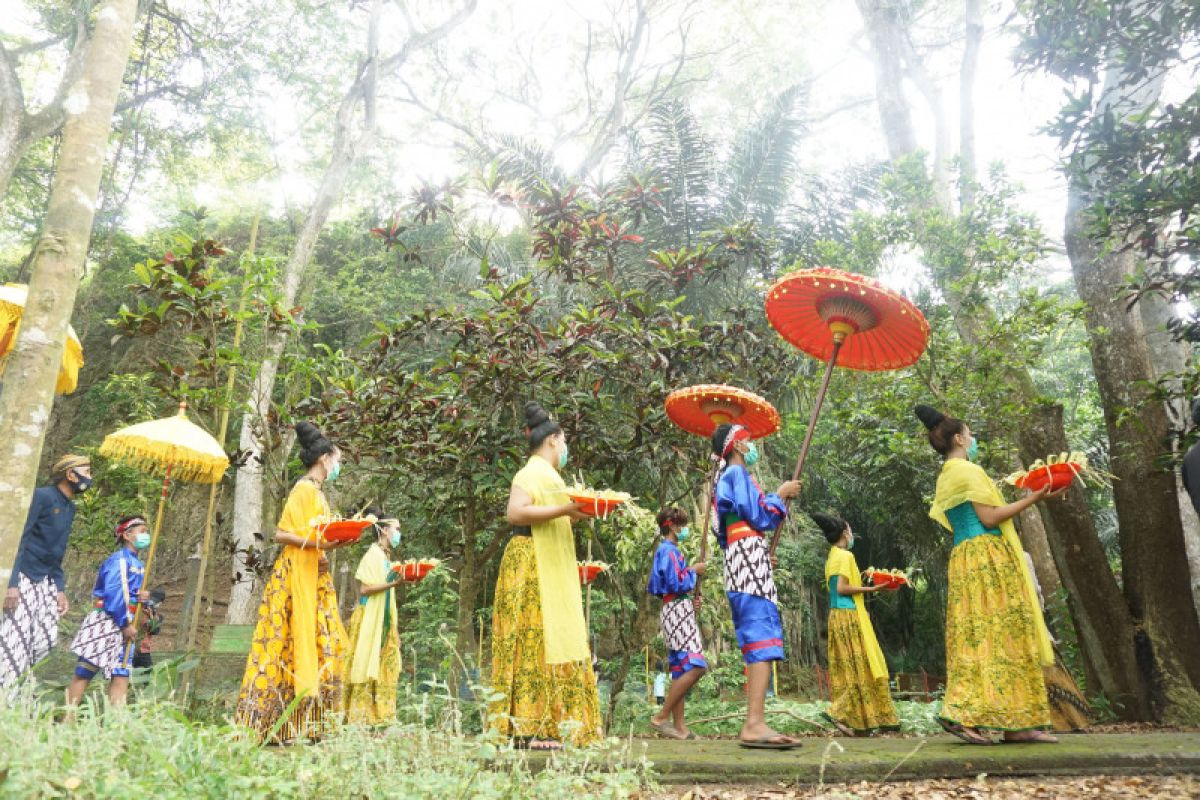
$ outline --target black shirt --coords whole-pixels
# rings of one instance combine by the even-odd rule
[[[64,590],[62,563],[76,510],[75,504],[56,486],[43,486],[35,490],[11,576],[9,586],[18,586],[20,574],[24,574],[32,583],[37,583],[50,576],[60,592]]]

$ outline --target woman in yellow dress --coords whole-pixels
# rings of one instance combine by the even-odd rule
[[[265,587],[235,714],[235,723],[252,729],[259,740],[269,739],[274,743],[288,743],[303,737],[319,738],[326,724],[339,713],[346,638],[325,551],[353,543],[327,543],[319,535],[320,524],[331,515],[321,487],[341,473],[341,452],[308,421],[296,424],[301,459],[307,471],[291,491],[278,524],[275,538],[282,548]]]
[[[397,690],[401,669],[401,654],[397,623],[398,617],[394,588],[404,581],[392,569],[391,555],[400,545],[401,535],[398,519],[381,519],[375,524],[376,538],[360,562],[355,576],[359,584],[359,600],[351,617],[349,627],[349,654],[343,679],[343,706],[347,722],[374,725],[386,724],[395,720]]]
[[[948,732],[971,744],[992,744],[992,740],[982,731],[1004,731],[1004,741],[1050,743],[1058,741],[1044,731],[1052,725],[1043,668],[1054,663],[1052,645],[1011,518],[1046,497],[1056,497],[1064,491],[1049,492],[1047,487],[1008,505],[981,467],[973,463],[978,446],[966,423],[923,405],[914,410],[927,429],[930,443],[945,460],[938,478],[930,516],[955,535],[949,563],[946,632],[947,682],[940,724]]]
[[[831,546],[825,567],[825,579],[830,595],[830,609],[828,617],[828,652],[831,706],[823,716],[845,736],[863,735],[882,730],[898,730],[899,724],[888,686],[888,668],[864,605],[863,595],[882,590],[883,586],[862,587],[857,561],[851,552],[856,541],[850,525],[840,517],[814,512],[811,516]]]
[[[490,705],[489,726],[523,746],[541,750],[560,749],[564,740],[579,746],[597,741],[602,737],[598,695],[587,638],[571,523],[584,516],[569,498],[559,472],[567,463],[568,447],[562,428],[535,402],[525,404],[526,432],[532,456],[514,477],[506,516],[515,531],[505,550],[497,579],[492,628],[492,686],[503,697]]]

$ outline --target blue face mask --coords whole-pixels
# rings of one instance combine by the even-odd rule
[[[686,541],[690,536],[690,531],[689,527],[685,526],[678,531],[677,536],[677,540],[681,542]]]
[[[341,464],[339,460],[329,472],[327,476],[327,481],[335,481],[339,476],[341,472]]]
[[[856,540],[852,533],[846,545],[846,550],[853,550]]]
[[[754,442],[749,442],[748,445],[749,449],[743,456],[746,466],[753,466],[758,462],[760,455]]]
[[[560,471],[566,467],[569,457],[569,446],[564,442],[563,444],[563,448],[559,456],[558,463],[558,468]]]
[[[141,532],[135,535],[133,544],[136,550],[142,550],[150,546],[151,540],[151,534],[148,532]]]
[[[978,441],[973,435],[969,444],[966,450],[966,455],[968,460],[974,462],[978,455]]]
[[[391,533],[389,541],[391,548],[396,548],[400,546],[401,540],[401,531],[395,531]]]

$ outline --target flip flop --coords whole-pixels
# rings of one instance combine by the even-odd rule
[[[674,727],[672,723],[665,721],[656,724],[651,718],[650,723],[651,728],[660,735],[665,737],[679,740],[683,740],[687,738],[678,732]]]
[[[1015,740],[1001,738],[999,743],[1007,745],[1024,744],[1057,744],[1059,739],[1053,738],[1045,738],[1038,737],[1029,739]],[[1044,736],[1050,736],[1042,732],[1038,732]]]
[[[820,717],[835,727],[840,734],[845,737],[856,737],[857,734],[851,729],[827,713],[821,712]]]
[[[776,750],[789,750],[801,747],[801,742],[797,741],[791,742],[778,742],[773,740],[786,737],[784,734],[777,734],[773,736],[763,737],[752,740],[739,740],[739,745],[744,748],[751,749]]]
[[[955,723],[952,723],[939,717],[937,721],[944,731],[969,744],[979,746],[985,746],[995,744],[992,740],[982,736],[980,740],[972,739],[966,732],[963,726]]]

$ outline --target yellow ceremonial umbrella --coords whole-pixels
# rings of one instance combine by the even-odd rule
[[[220,481],[230,462],[222,447],[213,437],[186,417],[187,402],[181,402],[177,415],[132,425],[106,436],[98,454],[153,475],[163,475],[163,483],[143,579],[143,587],[148,587],[169,488],[172,478],[180,481],[213,484]],[[141,606],[139,602],[134,620],[135,630],[139,622]]]
[[[4,370],[6,357],[14,346],[21,319],[27,302],[28,287],[23,284],[8,283],[0,287],[0,375]],[[82,345],[73,328],[68,327],[67,338],[64,348],[64,353],[55,389],[56,394],[69,394],[77,388],[79,371],[84,363]]]

